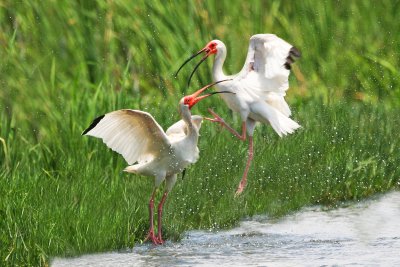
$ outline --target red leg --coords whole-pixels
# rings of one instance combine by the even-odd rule
[[[237,196],[241,194],[246,186],[247,182],[247,176],[253,157],[253,137],[249,135],[249,144],[248,157],[245,169],[237,190],[235,194]],[[210,121],[219,123],[223,126],[225,127],[233,134],[238,138],[243,141],[247,140],[246,139],[246,122],[242,122],[242,135],[237,132],[230,126],[217,114],[211,109],[207,110],[215,117],[212,119],[208,118],[204,118]],[[252,123],[249,128],[254,130],[254,126]]]
[[[237,196],[241,194],[246,186],[247,182],[247,176],[250,165],[253,158],[253,137],[251,136],[249,136],[249,145],[248,158],[243,176],[241,182],[240,182],[237,190],[235,195]]]
[[[154,225],[153,221],[154,217],[154,199],[156,191],[156,189],[154,189],[150,200],[149,203],[150,224],[150,228],[147,236],[145,240],[143,241],[146,241],[150,239],[153,243],[153,244],[157,245],[160,244],[160,243],[155,235],[154,230]]]
[[[215,117],[213,119],[209,118],[204,118],[207,120],[218,123],[229,130],[231,133],[239,139],[243,141],[247,140],[246,139],[246,124],[244,121],[242,124],[242,134],[240,134],[230,126],[217,114],[211,109],[209,107],[208,111]]]
[[[160,202],[158,206],[158,240],[161,245],[162,243],[163,245],[164,241],[162,238],[162,216],[163,206],[166,200],[168,193],[167,191],[166,191],[163,196],[161,201]]]

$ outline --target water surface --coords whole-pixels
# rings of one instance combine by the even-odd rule
[[[400,266],[400,192],[393,192],[364,202],[354,203],[346,207],[332,210],[325,210],[320,207],[311,207],[278,220],[272,220],[265,216],[258,216],[241,222],[239,227],[225,231],[191,231],[178,243],[168,242],[164,245],[156,247],[150,244],[142,245],[123,251],[100,254],[86,255],[81,257],[64,259],[57,258],[52,262],[52,266],[213,266],[217,265],[226,266],[376,266]]]

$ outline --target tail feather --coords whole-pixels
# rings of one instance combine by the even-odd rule
[[[262,122],[270,124],[277,134],[281,137],[284,135],[291,134],[297,129],[301,127],[299,124],[283,114],[283,113],[271,106],[265,103],[258,103],[253,105],[251,111],[257,115],[258,119]]]
[[[284,135],[290,134],[294,132],[297,129],[301,127],[299,124],[288,117],[285,116],[278,111],[277,114],[279,114],[278,117],[270,120],[270,124],[280,137]]]
[[[123,171],[131,173],[137,173],[137,166],[133,165],[126,167]]]

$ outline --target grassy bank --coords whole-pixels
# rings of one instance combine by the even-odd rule
[[[209,39],[217,37],[225,41],[228,48],[226,71],[232,74],[241,68],[246,54],[249,35],[262,32],[274,32],[299,47],[304,55],[294,68],[288,100],[293,108],[294,118],[304,127],[291,136],[280,140],[268,126],[257,127],[255,137],[255,158],[250,173],[248,188],[242,197],[234,199],[233,195],[244,168],[247,147],[214,125],[204,123],[199,144],[201,155],[199,162],[188,170],[185,178],[178,181],[165,206],[165,234],[171,239],[178,239],[183,231],[194,228],[215,229],[233,226],[242,217],[262,213],[280,217],[305,205],[320,204],[334,206],[345,200],[363,198],[375,193],[399,188],[399,125],[398,106],[400,77],[399,64],[400,36],[394,33],[400,23],[396,16],[400,11],[400,4],[395,1],[366,2],[354,1],[301,1],[288,4],[283,1],[263,1],[241,2],[235,5],[228,1],[197,1],[191,4],[160,3],[144,1],[58,1],[49,1],[27,3],[1,1],[0,9],[0,265],[46,265],[53,255],[65,256],[127,247],[142,239],[148,226],[147,204],[152,185],[152,179],[121,173],[126,164],[121,157],[111,152],[98,140],[79,136],[93,118],[106,112],[120,108],[133,108],[150,111],[164,128],[178,120],[177,101],[184,93],[197,89],[194,82],[191,89],[185,87],[188,69],[178,80],[171,76],[186,57],[203,46]],[[231,115],[216,96],[195,107],[192,113],[205,114],[208,106],[239,126],[238,118]],[[209,67],[203,66],[196,75],[198,87],[211,81]]]
[[[257,128],[256,141],[256,157],[250,173],[249,185],[243,197],[234,199],[234,192],[241,176],[245,162],[246,146],[212,125],[204,125],[200,142],[201,157],[198,163],[190,168],[183,180],[179,180],[166,204],[165,231],[169,238],[176,239],[184,231],[190,229],[215,229],[233,226],[241,217],[267,213],[272,216],[279,216],[298,209],[305,205],[317,204],[336,205],[342,200],[357,199],[399,187],[400,170],[399,139],[393,135],[400,130],[398,113],[383,108],[346,104],[327,107],[310,102],[296,109],[296,117],[304,127],[290,138],[278,139],[267,126]],[[54,140],[43,140],[32,147],[27,145],[24,137],[13,131],[9,136],[13,143],[7,161],[16,164],[13,168],[3,169],[1,183],[1,256],[4,263],[44,263],[51,255],[70,255],[128,247],[141,240],[145,235],[148,224],[147,204],[152,186],[151,179],[122,173],[125,163],[122,158],[114,154],[99,141],[79,136],[81,127],[72,132],[65,123],[56,131]],[[162,118],[161,109],[158,113],[153,110],[157,119]],[[67,116],[64,121],[73,120]]]

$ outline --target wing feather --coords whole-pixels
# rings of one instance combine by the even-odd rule
[[[290,44],[273,34],[259,34],[251,36],[250,40],[249,49],[245,64],[242,70],[238,75],[238,80],[243,84],[247,84],[245,90],[252,90],[252,94],[257,94],[260,98],[265,98],[268,93],[273,92],[283,96],[285,95],[285,91],[289,88],[289,84],[288,80],[290,72],[290,67],[296,57],[300,57],[300,52]]]
[[[162,128],[149,113],[137,110],[124,109],[108,113],[97,118],[91,124],[82,134],[91,136],[101,138],[108,147],[122,155],[130,165],[138,161],[147,161],[151,159],[168,153],[170,146],[170,142],[167,137]]]

